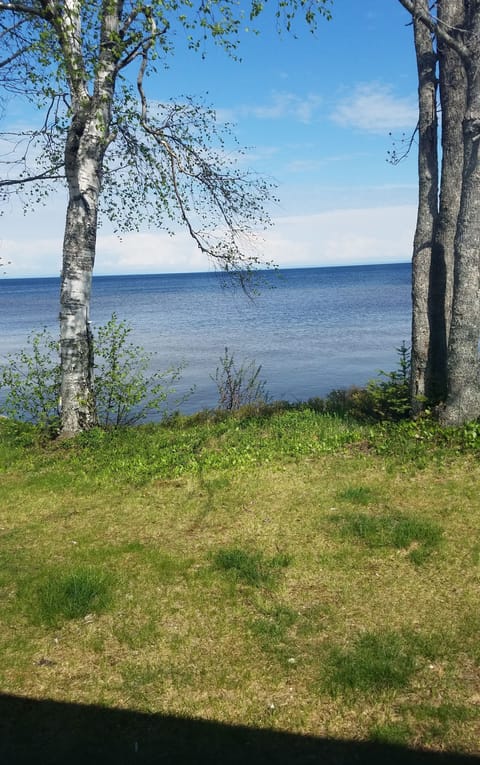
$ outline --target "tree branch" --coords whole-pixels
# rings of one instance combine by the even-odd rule
[[[11,3],[0,2],[0,11],[7,11],[26,14],[27,15],[45,18],[44,11],[42,7],[36,7],[25,5],[21,3],[9,2]]]
[[[470,54],[467,46],[466,46],[444,29],[442,25],[429,14],[423,11],[418,9],[417,4],[415,0],[399,0],[400,4],[414,17],[416,17],[427,26],[427,28],[452,49],[464,60],[468,61]]]
[[[62,180],[65,175],[51,174],[51,173],[60,169],[63,167],[63,163],[59,163],[58,165],[48,169],[42,173],[36,175],[28,176],[16,179],[8,179],[0,180],[0,187],[17,186],[41,180]]]
[[[156,21],[150,9],[144,7],[143,11],[147,24],[150,28],[150,33],[147,37],[143,37],[132,50],[123,58],[118,61],[117,68],[117,72],[123,69],[135,60],[138,56],[142,55],[142,57],[148,56],[148,52],[153,46],[158,38],[166,34],[169,28],[168,21],[161,30],[157,29]],[[138,15],[140,11],[136,11],[134,16],[134,11],[130,15],[132,21]],[[122,28],[121,35],[125,33],[127,27],[126,22]],[[126,48],[128,45],[128,40],[123,42]],[[145,71],[145,64],[142,62],[143,73]]]
[[[22,55],[30,50],[31,46],[29,45],[16,51],[9,57],[1,61],[0,62],[0,69],[7,66]]]
[[[141,11],[141,8],[138,7],[133,9],[125,19],[119,31],[121,37],[123,38],[126,32],[131,26]]]

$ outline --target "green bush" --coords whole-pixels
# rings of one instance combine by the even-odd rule
[[[8,364],[0,368],[0,387],[7,390],[5,401],[1,407],[0,412],[9,418],[37,423],[42,430],[54,430],[58,427],[60,418],[59,404],[60,400],[60,377],[59,342],[44,328],[41,332],[29,334],[27,348],[8,356]]]
[[[94,341],[95,375],[94,380],[96,408],[98,423],[103,427],[129,425],[142,421],[151,411],[159,412],[163,417],[166,413],[166,402],[169,395],[176,391],[172,386],[180,379],[182,367],[171,368],[164,372],[149,373],[152,354],[146,352],[143,348],[127,341],[132,329],[125,321],[119,321],[114,312],[107,324],[98,328]]]
[[[128,341],[132,328],[124,321],[120,321],[114,313],[106,325],[98,327],[94,341],[94,386],[98,424],[103,427],[127,425],[142,421],[152,411],[165,415],[167,398],[176,391],[173,386],[180,377],[182,367],[172,368],[164,372],[149,372],[152,356],[141,347]],[[8,356],[8,363],[0,369],[0,388],[6,388],[5,402],[0,408],[0,412],[15,420],[35,422],[44,431],[54,431],[58,429],[60,418],[60,392],[61,374],[59,357],[61,344],[44,328],[42,332],[29,334],[27,348]]]
[[[379,377],[384,379],[370,381],[365,388],[352,392],[350,414],[361,419],[384,420],[390,420],[397,421],[408,417],[411,411],[410,400],[410,354],[406,345],[403,343],[397,350],[399,357],[398,367],[395,371],[389,372],[379,371]]]
[[[379,371],[379,379],[369,381],[364,388],[353,387],[344,390],[340,389],[331,391],[323,402],[323,411],[341,415],[349,415],[358,420],[371,421],[387,420],[396,421],[408,418],[411,412],[410,397],[410,374],[411,366],[409,350],[404,341],[397,350],[399,357],[398,368],[391,372]],[[316,404],[312,407],[320,411],[319,400],[310,400]]]

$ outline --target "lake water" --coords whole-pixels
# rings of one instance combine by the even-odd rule
[[[251,300],[241,291],[222,287],[224,277],[214,272],[196,274],[166,275],[94,276],[91,318],[94,326],[105,323],[114,312],[132,326],[131,340],[155,354],[154,365],[159,370],[185,363],[182,379],[177,388],[181,392],[195,386],[195,392],[181,408],[188,412],[216,405],[216,388],[212,378],[226,345],[238,363],[250,359],[263,366],[261,374],[271,398],[295,401],[326,395],[331,389],[364,384],[381,369],[390,370],[397,367],[397,347],[405,340],[409,345],[411,316],[411,265],[401,264],[283,270],[266,274],[258,296]],[[59,280],[52,278],[36,279],[0,279],[0,362],[24,346],[29,332],[47,328],[57,333]]]

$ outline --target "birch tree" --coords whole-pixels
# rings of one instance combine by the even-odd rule
[[[149,0],[0,0],[0,79],[6,112],[10,95],[21,94],[39,107],[43,118],[39,127],[3,137],[11,146],[0,187],[6,195],[11,189],[33,189],[34,194],[46,195],[51,184],[64,184],[68,194],[63,247],[60,306],[61,388],[62,434],[71,435],[95,425],[95,404],[92,377],[93,364],[89,309],[99,215],[106,215],[121,230],[132,230],[144,223],[167,227],[175,222],[182,222],[201,251],[227,271],[253,269],[259,260],[244,244],[249,235],[268,221],[263,207],[270,194],[270,185],[229,160],[223,146],[228,136],[216,122],[214,113],[186,98],[180,102],[162,103],[152,99],[146,75],[158,72],[175,50],[178,39],[192,49],[202,48],[208,38],[234,56],[245,24],[252,24],[262,11],[264,4],[251,0],[245,13],[234,0]],[[328,0],[278,0],[274,11],[277,25],[289,29],[295,16],[301,15],[311,27],[319,15],[328,15]]]
[[[428,278],[418,272],[415,257],[413,264],[413,320],[427,329],[421,340],[413,331],[412,352],[420,369],[413,369],[413,395],[423,392],[418,384],[419,372],[427,382],[424,386],[425,395],[435,403],[442,401],[441,419],[447,424],[456,425],[480,417],[480,362],[478,348],[480,333],[479,269],[480,265],[480,160],[479,156],[480,118],[480,3],[476,0],[438,0],[431,9],[424,0],[398,0],[411,13],[414,24],[417,61],[422,57],[421,39],[428,33],[434,42],[439,69],[439,83],[441,107],[442,173],[439,207],[432,203],[426,214],[422,207],[422,191],[431,181],[425,163],[425,154],[436,140],[434,130],[429,148],[419,143],[419,169],[420,201],[414,249],[421,240],[420,227],[429,219],[428,235],[422,240],[430,261]],[[422,80],[419,68],[420,118],[422,114],[421,94]],[[416,303],[415,296],[416,288],[422,299]]]

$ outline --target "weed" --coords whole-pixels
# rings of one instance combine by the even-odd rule
[[[299,613],[286,606],[280,604],[276,604],[268,609],[264,609],[261,617],[252,621],[250,627],[253,634],[259,638],[262,646],[265,650],[274,651],[286,641],[290,628],[298,621]]]
[[[389,722],[375,725],[370,729],[369,739],[376,742],[397,745],[407,745],[412,736],[412,732],[409,726],[401,720],[397,722]]]
[[[468,721],[468,720],[479,716],[480,711],[463,706],[450,703],[442,703],[437,706],[429,704],[421,704],[410,707],[411,713],[419,720],[433,720],[440,724],[445,730],[451,725],[456,723]]]
[[[217,551],[213,556],[214,567],[229,574],[236,581],[258,587],[271,587],[276,583],[280,570],[289,565],[290,557],[281,553],[270,558],[265,557],[262,552],[251,552],[238,548],[226,548]]]
[[[181,575],[185,575],[191,563],[188,558],[177,559],[171,556],[156,550],[152,551],[150,549],[145,556],[145,561],[152,567],[160,582],[168,583],[173,581]]]
[[[340,500],[344,500],[353,504],[367,506],[376,498],[377,494],[375,490],[365,486],[351,486],[337,493],[337,498]]]
[[[344,649],[336,648],[332,649],[326,660],[324,681],[325,687],[330,693],[358,691],[365,693],[406,687],[417,668],[417,656],[410,643],[401,634],[391,631],[379,632],[366,632],[355,640],[352,647]]]
[[[438,705],[423,703],[412,705],[406,705],[401,708],[403,712],[409,714],[410,722],[415,724],[417,728],[421,730],[425,741],[432,742],[441,742],[451,738],[451,733],[457,731],[460,737],[464,726],[470,722],[475,723],[480,714],[477,708],[445,702]]]
[[[390,547],[396,549],[408,549],[410,559],[417,564],[422,563],[440,544],[443,532],[440,526],[434,522],[427,519],[421,519],[396,512],[382,515],[370,515],[363,513],[350,513],[333,516],[332,520],[341,526],[342,534],[347,537],[357,539],[372,548]]]
[[[298,622],[300,614],[292,608],[283,604],[274,603],[271,607],[260,608],[261,615],[257,618],[252,620],[249,625],[249,631],[256,640],[264,653],[280,662],[280,665],[289,670],[295,667],[297,661],[298,645],[296,638],[296,633],[292,629]]]
[[[224,354],[220,359],[220,365],[211,379],[215,382],[218,392],[218,404],[221,410],[234,411],[246,406],[265,404],[268,400],[268,394],[266,390],[266,382],[260,378],[261,366],[257,366],[254,361],[244,362],[237,368],[233,354],[225,347]]]
[[[77,568],[63,574],[57,570],[51,570],[36,587],[35,597],[37,614],[41,622],[49,626],[54,626],[66,620],[83,618],[90,613],[99,613],[106,610],[110,604],[112,597],[112,578],[103,572],[89,568]]]

